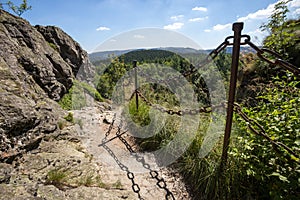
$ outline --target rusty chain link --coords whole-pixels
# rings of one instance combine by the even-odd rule
[[[264,61],[272,65],[277,65],[282,67],[287,70],[292,72],[295,76],[300,77],[300,69],[284,60],[282,58],[278,53],[269,49],[264,48],[260,48],[251,42],[250,36],[247,36],[247,37],[244,44],[246,44],[248,45],[256,51],[258,57]],[[268,54],[274,57],[274,60],[269,59],[268,57],[263,54]]]
[[[114,124],[116,119],[116,115],[115,113],[112,122],[109,127],[106,133],[105,132],[105,136],[102,140],[102,144],[98,145],[101,146],[109,153],[119,166],[121,170],[125,171],[127,174],[128,179],[131,181],[132,185],[131,187],[132,187],[133,192],[135,192],[138,196],[139,200],[145,200],[141,197],[140,193],[140,189],[139,185],[135,183],[135,177],[133,173],[129,171],[129,168],[122,163],[120,161],[118,158],[110,148],[106,145],[107,141],[111,141],[112,140],[108,140],[108,136],[109,136],[111,132],[114,127]]]
[[[176,115],[180,116],[187,115],[196,115],[202,113],[211,113],[213,109],[215,109],[225,107],[226,103],[227,102],[222,102],[218,105],[212,106],[207,106],[203,107],[193,110],[174,110],[165,108],[157,104],[155,104],[148,100],[141,92],[137,90],[136,92],[141,99],[142,100],[146,103],[146,105],[151,107],[164,113],[166,113],[172,115]]]
[[[151,178],[156,179],[157,183],[156,184],[159,188],[165,190],[166,192],[165,198],[166,200],[170,199],[175,200],[175,198],[173,194],[167,187],[167,185],[164,179],[158,177],[158,172],[155,170],[153,170],[151,169],[149,164],[147,164],[143,156],[139,155],[131,146],[122,136],[122,126],[123,122],[121,121],[120,125],[117,128],[117,132],[116,134],[121,142],[123,143],[132,156],[134,156],[138,163],[139,162],[140,162],[144,168],[150,171]],[[152,175],[155,174],[155,176]]]
[[[284,144],[280,142],[274,140],[268,136],[265,130],[262,125],[261,125],[256,121],[252,119],[243,112],[241,106],[236,103],[234,103],[234,111],[243,119],[247,122],[247,125],[249,129],[257,135],[263,136],[266,139],[270,142],[277,152],[281,152],[276,148],[283,148],[288,152],[297,158],[299,158],[299,155],[296,153],[290,148]],[[256,126],[260,129],[259,130],[255,129],[254,126]]]
[[[175,200],[175,198],[172,192],[167,188],[167,184],[163,178],[159,178],[159,174],[156,170],[152,170],[149,164],[147,164],[143,156],[139,155],[135,152],[131,146],[122,135],[128,131],[122,131],[123,123],[122,119],[121,121],[120,119],[120,123],[117,127],[117,129],[116,136],[110,139],[108,139],[108,137],[114,127],[114,124],[116,119],[116,115],[115,113],[112,121],[106,133],[105,132],[105,136],[102,140],[102,144],[98,145],[101,146],[109,153],[119,166],[121,170],[125,171],[127,174],[127,178],[131,181],[132,185],[132,189],[138,196],[139,200],[145,200],[141,197],[140,193],[140,189],[139,185],[134,181],[135,177],[133,172],[129,171],[129,168],[122,163],[120,161],[114,153],[106,144],[106,143],[111,141],[116,138],[117,138],[124,144],[126,148],[130,153],[130,154],[136,158],[136,160],[142,164],[144,168],[149,170],[151,178],[156,179],[157,183],[156,184],[159,188],[165,190],[166,192],[165,199],[167,200],[172,199],[170,200]]]

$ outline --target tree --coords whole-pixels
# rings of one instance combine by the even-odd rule
[[[266,37],[263,43],[265,43],[263,45],[267,48],[271,49],[279,53],[283,56],[284,59],[289,59],[290,57],[288,54],[287,49],[290,47],[295,45],[295,35],[292,30],[296,23],[292,23],[287,20],[287,14],[289,11],[287,4],[292,0],[282,0],[284,1],[280,1],[274,6],[274,10],[268,22],[260,27],[262,31],[266,31],[266,30],[270,32],[270,35]]]
[[[13,11],[13,12],[19,16],[20,16],[25,12],[32,9],[32,6],[28,5],[27,0],[23,0],[21,4],[18,6],[16,6],[13,2],[9,1],[8,1],[5,3],[0,2],[0,9],[4,9],[4,5],[8,6],[8,9]]]

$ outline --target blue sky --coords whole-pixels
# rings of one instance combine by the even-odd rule
[[[277,0],[173,0],[69,0],[27,0],[33,9],[21,15],[33,25],[54,25],[61,28],[75,39],[87,52],[92,52],[102,43],[109,40],[113,37],[125,32],[137,29],[146,28],[157,28],[174,31],[184,35],[197,43],[202,49],[215,48],[223,41],[225,37],[232,35],[231,27],[233,22],[242,21],[245,23],[243,33],[251,35],[254,43],[261,43],[263,36],[267,33],[262,33],[259,29],[260,25],[267,20],[270,15]],[[293,17],[300,17],[300,0],[294,0],[288,4]],[[19,4],[22,0],[13,0],[14,4]]]

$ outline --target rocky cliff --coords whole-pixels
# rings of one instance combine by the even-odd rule
[[[58,128],[58,119],[62,116],[64,112],[55,101],[58,101],[68,90],[72,85],[73,81],[80,69],[82,71],[80,78],[87,79],[86,75],[91,72],[91,65],[88,59],[87,53],[68,35],[59,28],[51,26],[32,26],[25,20],[0,10],[0,94],[1,98],[0,103],[0,159],[4,159],[12,152],[16,153],[21,149],[32,148],[31,146],[42,135],[55,132]]]

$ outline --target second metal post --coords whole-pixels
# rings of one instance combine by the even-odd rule
[[[137,62],[135,59],[133,62],[133,67],[135,71],[135,90],[136,104],[136,109],[137,111],[139,106],[138,99],[138,92],[137,94],[138,87],[137,72]]]

